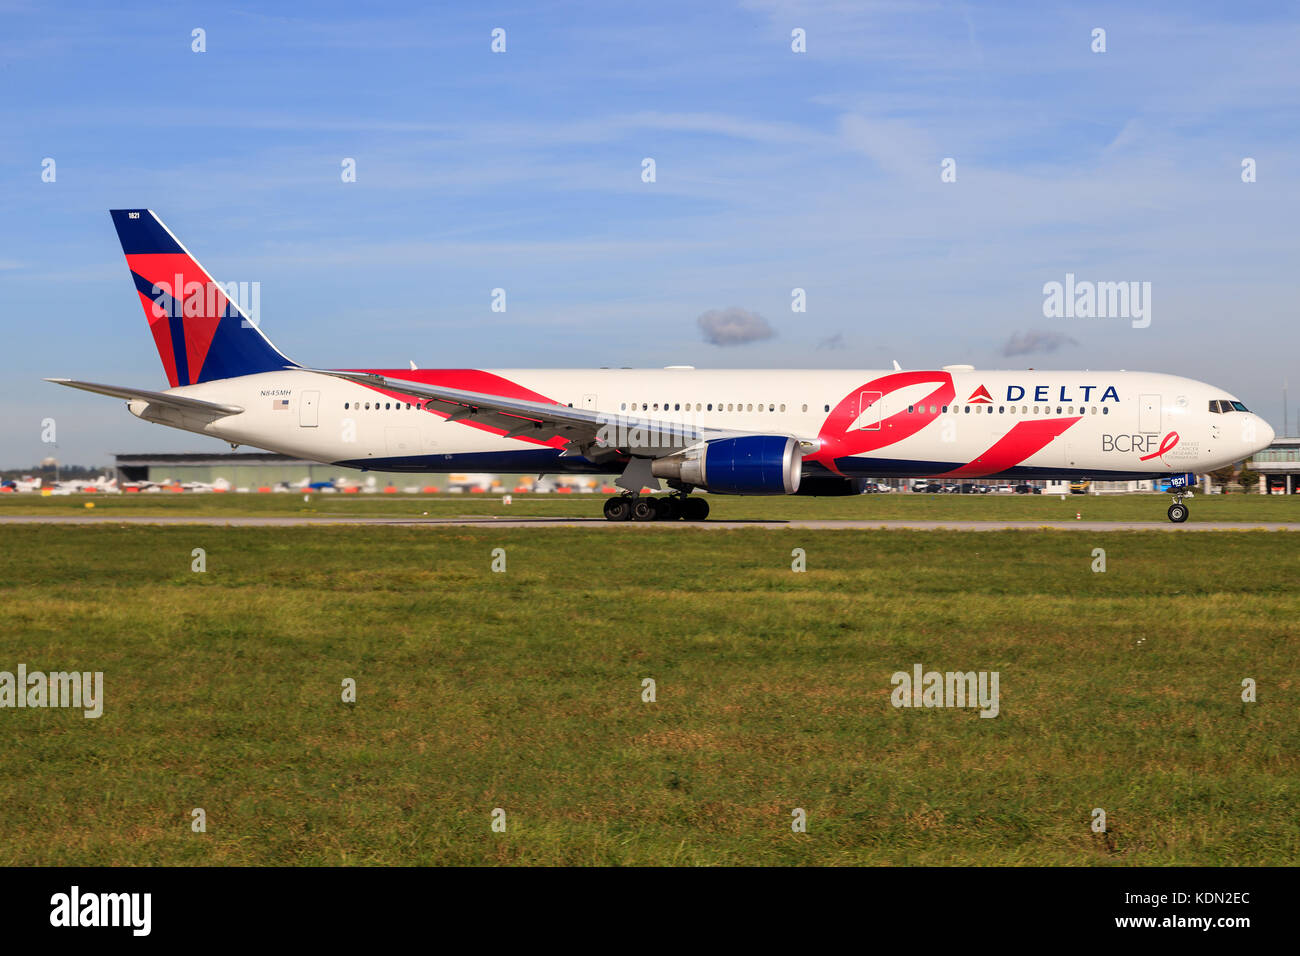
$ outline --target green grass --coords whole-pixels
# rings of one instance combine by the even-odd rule
[[[308,517],[368,516],[445,517],[464,516],[551,517],[600,517],[606,494],[514,495],[512,506],[503,505],[500,495],[465,494],[423,497],[392,495],[312,495],[306,503],[301,493],[265,494],[160,494],[144,495],[80,495],[42,498],[35,495],[0,495],[0,514],[87,514],[86,503],[93,502],[95,515],[303,516]],[[1089,521],[1164,521],[1170,497],[1157,494],[1105,495],[985,495],[940,495],[893,493],[835,498],[708,496],[712,519],[749,520],[847,519],[868,520],[1074,520],[1076,512]],[[1192,499],[1190,521],[1300,522],[1300,496],[1214,495]]]
[[[0,557],[0,668],[104,670],[106,711],[98,721],[64,710],[0,710],[0,864],[1293,864],[1300,855],[1297,553],[1292,535],[1036,532],[691,531],[645,528],[635,534],[565,530],[10,526]],[[918,663],[939,670],[999,670],[1002,714],[892,708],[890,674]],[[1089,831],[1092,808],[1107,810],[1110,833]],[[808,573],[791,573],[791,548],[807,550]],[[191,808],[206,809],[208,833],[190,832]],[[359,702],[341,703],[340,681],[356,678]],[[1259,681],[1258,703],[1239,700],[1244,677]],[[808,811],[808,833],[791,833],[792,808]],[[492,808],[507,810],[508,832],[490,832]],[[494,547],[507,549],[507,573],[489,571]],[[190,572],[194,547],[207,549],[207,573]],[[644,677],[657,680],[657,703],[640,701]],[[1107,572],[1091,572],[1094,547],[1107,549]]]

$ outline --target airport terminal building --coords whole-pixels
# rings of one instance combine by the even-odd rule
[[[1275,438],[1269,447],[1258,452],[1247,464],[1250,469],[1259,475],[1259,489],[1262,494],[1292,494],[1300,492],[1300,437]]]

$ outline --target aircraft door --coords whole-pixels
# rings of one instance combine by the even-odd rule
[[[318,427],[320,391],[315,390],[302,391],[300,402],[300,427]]]
[[[879,430],[881,423],[881,411],[880,404],[882,397],[882,393],[878,391],[862,391],[859,397],[859,408],[858,427],[863,430]]]

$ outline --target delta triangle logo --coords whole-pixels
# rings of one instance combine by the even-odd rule
[[[972,404],[992,404],[992,399],[988,391],[985,386],[981,385],[973,392],[967,401]]]

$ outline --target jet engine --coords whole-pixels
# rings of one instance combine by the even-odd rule
[[[651,471],[654,476],[705,489],[711,493],[746,495],[787,495],[799,492],[803,455],[797,440],[787,436],[742,436],[707,441],[651,462]]]

